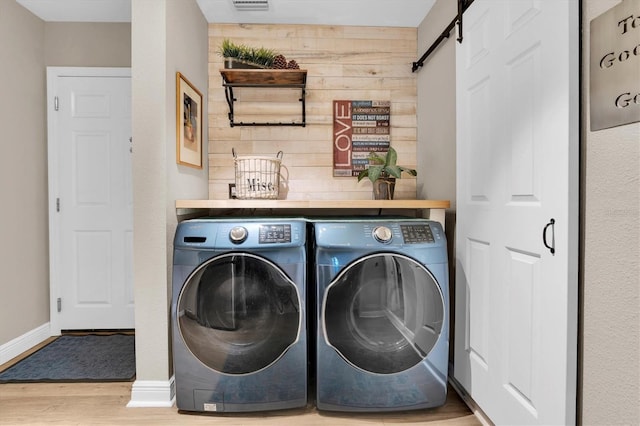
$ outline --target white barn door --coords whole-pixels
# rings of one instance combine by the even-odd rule
[[[578,184],[579,13],[577,0],[475,0],[464,15],[464,40],[457,47],[457,185],[455,378],[495,424],[575,424],[577,341]]]

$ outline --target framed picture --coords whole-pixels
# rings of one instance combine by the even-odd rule
[[[180,164],[196,168],[202,168],[202,128],[203,98],[201,93],[179,72],[176,75],[176,125],[177,129],[176,138],[177,147],[176,154],[176,162]]]

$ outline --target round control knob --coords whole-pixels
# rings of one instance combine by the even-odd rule
[[[374,238],[378,241],[382,243],[387,243],[391,241],[392,237],[392,232],[388,227],[384,226],[379,226],[374,229],[372,233]]]
[[[241,226],[236,226],[231,229],[229,233],[229,238],[231,242],[235,244],[239,244],[245,241],[248,235],[247,229]]]

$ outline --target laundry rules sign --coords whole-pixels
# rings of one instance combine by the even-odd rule
[[[358,176],[359,172],[365,169],[369,162],[368,157],[370,152],[387,152],[390,145],[390,101],[375,101],[333,100],[333,177],[345,177]]]
[[[623,0],[620,4],[592,20],[590,24],[590,116],[591,131],[609,128],[640,121],[640,0]]]

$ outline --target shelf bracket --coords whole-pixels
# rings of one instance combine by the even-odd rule
[[[230,126],[234,128],[234,103],[235,99],[233,93],[233,89],[231,86],[225,85],[225,95],[227,103],[229,107],[229,111],[228,116],[230,122]]]
[[[302,78],[297,82],[274,82],[266,78],[264,81],[259,81],[261,73],[257,72],[234,70],[226,70],[221,71],[225,92],[225,96],[229,109],[228,118],[229,116],[230,127],[241,126],[289,126],[306,127],[306,94],[305,90],[306,84],[306,71],[300,71]],[[234,94],[233,88],[265,88],[274,89],[278,88],[301,89],[301,97],[298,99],[301,104],[301,121],[287,122],[236,122],[235,117],[234,104],[237,100]],[[251,81],[236,82],[232,82],[226,77],[232,72],[243,77],[251,78]],[[270,78],[277,74],[277,70],[269,70]],[[244,72],[245,76],[240,75]],[[263,77],[266,74],[262,73]]]

